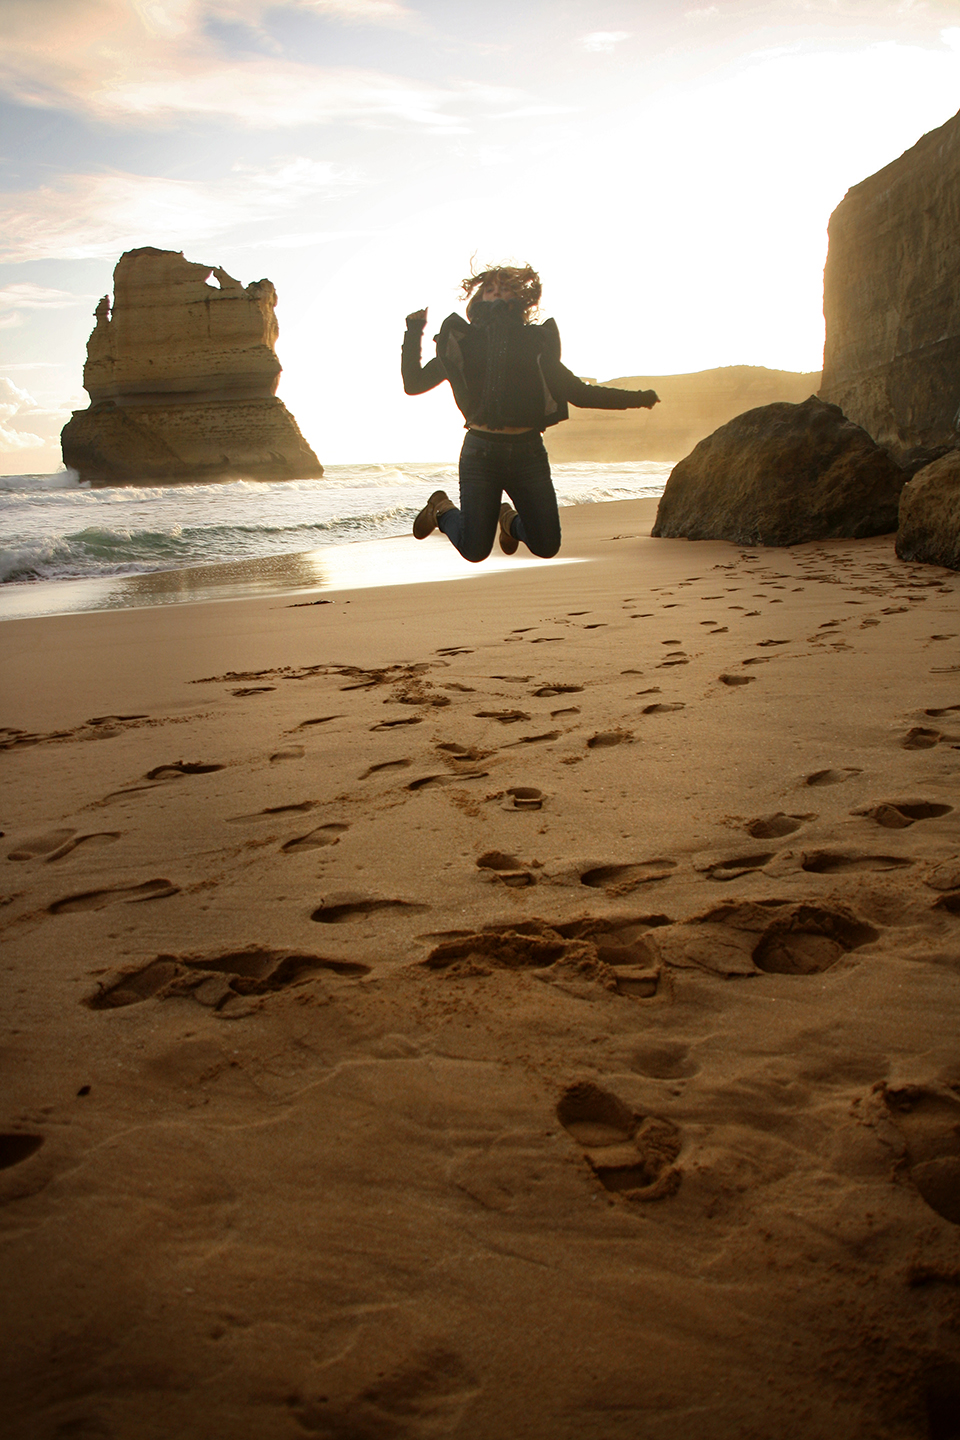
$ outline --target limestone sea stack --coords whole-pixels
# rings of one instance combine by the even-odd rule
[[[824,282],[826,337],[821,399],[835,404],[912,470],[910,451],[921,451],[913,463],[932,460],[943,448],[960,444],[957,429],[960,406],[960,113],[881,170],[852,188],[831,216]]]
[[[698,444],[671,472],[658,508],[652,536],[728,540],[739,544],[781,546],[828,538],[858,538],[889,533],[897,528],[898,501],[905,477],[902,470],[866,431],[846,418],[839,408],[811,396],[801,404],[777,403],[757,408],[735,418]]]
[[[323,469],[290,413],[275,394],[282,369],[274,348],[278,333],[275,288],[267,278],[244,286],[221,269],[187,261],[181,253],[148,247],[125,252],[115,268],[113,302],[105,295],[96,308],[96,326],[88,342],[83,382],[92,402],[87,410],[75,412],[61,433],[63,462],[94,486],[138,483],[204,482],[241,478],[271,481],[322,476]]]

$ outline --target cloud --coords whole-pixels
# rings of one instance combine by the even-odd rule
[[[315,11],[349,23],[394,25],[400,23],[406,24],[412,17],[413,12],[392,0],[300,0],[299,8]]]
[[[0,310],[43,309],[57,309],[68,308],[85,302],[96,297],[85,295],[79,296],[60,290],[43,287],[30,283],[17,283],[0,288]]]
[[[226,117],[250,128],[277,128],[326,123],[339,120],[367,123],[401,122],[438,128],[462,128],[458,118],[444,114],[440,108],[455,99],[454,93],[391,76],[354,69],[323,69],[295,63],[260,58],[242,63],[191,66],[179,71],[168,69],[119,81],[84,98],[86,107],[104,120],[168,120],[179,114]]]
[[[178,250],[191,243],[208,240],[238,226],[263,224],[304,202],[339,192],[358,181],[332,164],[296,157],[283,159],[267,170],[236,166],[231,177],[215,182],[194,182],[124,173],[75,175],[36,190],[4,196],[0,202],[0,261],[11,263],[39,259],[81,259],[116,255],[123,250],[149,244]]]
[[[30,431],[19,429],[16,424],[18,417],[29,416],[34,423],[37,417],[55,416],[58,421],[63,421],[60,412],[47,412],[42,410],[30,394],[16,385],[6,377],[0,377],[0,452],[43,447],[50,442]]]
[[[358,68],[316,66],[276,54],[236,54],[211,31],[210,21],[229,21],[246,26],[256,37],[261,16],[269,9],[294,8],[361,23],[402,23],[412,13],[392,0],[265,0],[4,0],[4,45],[0,63],[0,90],[23,105],[81,111],[107,123],[167,123],[181,114],[225,118],[248,127],[270,128],[344,121],[365,124],[401,123],[438,128],[460,128],[459,120],[443,111],[460,93],[431,84]],[[279,48],[272,38],[264,37],[270,50]]]
[[[15,430],[0,420],[0,452],[9,452],[21,449],[32,449],[44,447],[49,443],[41,437],[28,432]]]
[[[582,38],[580,43],[585,50],[592,53],[612,53],[616,46],[624,40],[630,37],[631,32],[615,31],[600,31],[590,33]]]
[[[368,238],[377,233],[372,230],[354,229],[356,230],[335,230],[282,233],[278,235],[272,234],[264,239],[253,242],[246,247],[252,249],[266,248],[275,249],[297,249],[347,238]]]

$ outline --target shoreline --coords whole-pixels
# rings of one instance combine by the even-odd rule
[[[8,1081],[2,1127],[11,1147],[0,1185],[10,1223],[5,1385],[15,1440],[61,1431],[288,1440],[292,1426],[324,1433],[433,1433],[439,1413],[451,1436],[578,1440],[684,1431],[695,1411],[698,1435],[919,1434],[930,1337],[954,1325],[960,1106],[955,1020],[960,914],[960,574],[895,560],[892,537],[767,549],[649,538],[655,500],[568,508],[561,563],[467,567],[453,580],[338,591],[336,605],[297,604],[292,593],[15,620],[0,627],[6,694],[1,993]]]
[[[495,544],[489,559],[475,566],[464,560],[439,532],[420,542],[410,535],[355,541],[245,560],[118,576],[42,581],[0,587],[0,622],[18,619],[51,618],[61,615],[282,596],[453,581],[508,571],[576,563],[577,557],[562,554],[547,562],[524,553],[506,558]],[[648,535],[655,517],[658,498],[561,506],[562,518],[566,519],[564,546],[581,531],[580,522],[573,519],[574,513],[613,505],[638,506],[637,521]]]
[[[107,504],[92,503],[92,492],[25,494],[0,507],[0,618],[155,604],[323,587],[341,589],[380,581],[381,563],[391,566],[390,583],[404,583],[406,569],[439,579],[446,573],[437,555],[418,547],[420,554],[357,549],[384,541],[409,541],[412,521],[428,491],[455,483],[455,467],[443,467],[443,475],[382,474],[380,466],[355,466],[353,479],[271,485],[263,501],[249,486],[201,487],[184,495],[174,487],[151,491],[142,503],[130,487],[109,490]],[[562,510],[583,504],[658,497],[666,475],[650,476],[645,465],[563,466],[554,477]]]

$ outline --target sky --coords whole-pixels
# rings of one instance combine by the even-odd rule
[[[463,426],[447,386],[421,398],[402,395],[398,352],[406,312],[429,305],[426,356],[442,317],[459,306],[459,283],[474,265],[530,261],[543,276],[542,316],[557,317],[569,368],[591,378],[682,373],[737,363],[813,372],[823,361],[822,277],[829,216],[849,188],[887,164],[960,109],[960,0],[442,0],[0,0],[0,473],[46,473],[60,468],[59,432],[72,410],[86,407],[81,371],[94,309],[123,250],[150,244],[226,270],[244,283],[267,276],[278,289],[280,393],[323,463],[454,460]]]

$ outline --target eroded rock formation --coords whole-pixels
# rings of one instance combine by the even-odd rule
[[[621,389],[655,389],[662,402],[652,410],[599,411],[571,408],[570,421],[547,430],[544,439],[552,461],[674,461],[687,454],[701,440],[745,410],[780,401],[799,403],[819,390],[820,372],[784,372],[757,366],[728,366],[706,371],[676,375],[622,377],[601,382]]]
[[[834,403],[900,460],[917,448],[929,451],[958,443],[958,415],[960,411],[960,117],[956,116],[880,171],[852,188],[831,217],[824,283],[825,355],[820,398]]]
[[[904,486],[899,507],[899,529],[896,542],[896,553],[903,560],[937,564],[955,570],[960,570],[960,451],[953,451],[920,471]]]
[[[658,508],[653,536],[727,540],[742,544],[785,545],[826,538],[860,538],[896,530],[897,508],[905,474],[862,428],[849,421],[838,408],[812,396],[801,404],[778,403],[747,411],[704,440],[672,470]]]
[[[96,307],[96,325],[88,343],[84,380],[92,406],[74,414],[61,434],[64,463],[92,485],[200,481],[234,478],[274,480],[320,476],[323,469],[292,416],[275,394],[282,367],[273,348],[279,332],[274,311],[278,296],[270,280],[243,285],[221,269],[188,262],[181,253],[147,248],[125,252],[115,268],[113,305],[106,295]]]

